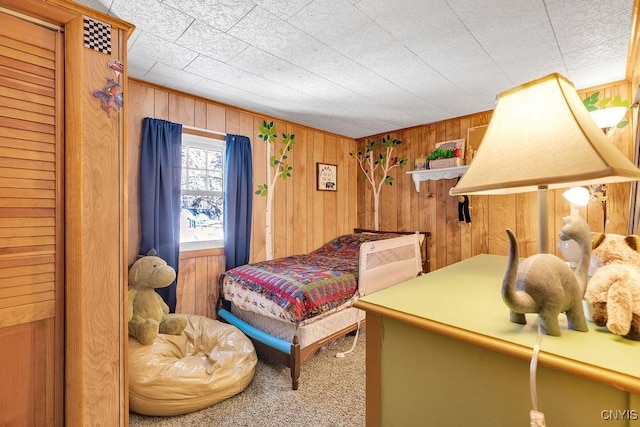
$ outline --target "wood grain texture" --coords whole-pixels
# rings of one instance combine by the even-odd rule
[[[505,228],[512,228],[518,239],[521,256],[528,256],[537,253],[537,195],[533,193],[504,196],[470,196],[471,225],[458,224],[457,201],[447,194],[456,183],[455,179],[422,182],[418,194],[404,169],[397,179],[411,184],[394,185],[395,191],[383,191],[381,195],[381,229],[396,229],[406,231],[417,229],[432,231],[429,252],[431,269],[436,269],[481,253],[507,255],[508,249]],[[434,147],[436,142],[467,137],[468,129],[488,124],[492,111],[488,111],[389,133],[403,142],[393,155],[407,155],[410,168],[416,158],[426,156]],[[608,184],[607,221],[606,233],[626,234],[629,211],[629,195],[630,183]],[[551,190],[548,195],[549,233],[550,250],[561,256],[560,252],[555,248],[558,232],[562,226],[562,218],[570,213],[569,205],[562,196],[563,190]],[[372,194],[369,186],[364,184],[359,171],[358,182],[358,202],[357,217],[359,226],[370,226],[373,222]],[[601,91],[601,98],[616,97],[632,102],[634,97],[629,82],[623,81],[577,92],[582,99],[596,91]],[[612,133],[609,138],[623,154],[632,160],[635,120],[629,112],[630,124]],[[603,209],[600,203],[592,202],[581,213],[594,231],[603,231]],[[362,147],[366,140],[386,136],[386,133],[357,140],[358,147]]]
[[[54,409],[52,376],[50,372],[50,360],[53,356],[53,347],[47,351],[47,346],[51,343],[49,336],[53,334],[53,319],[35,321],[16,326],[0,328],[0,348],[12,350],[0,352],[0,366],[5,367],[10,365],[11,369],[0,369],[0,383],[4,385],[0,390],[0,421],[1,425],[20,426],[39,426],[54,425],[55,413]]]
[[[267,164],[265,142],[257,138],[262,120],[274,121],[279,135],[284,132],[295,134],[295,144],[289,158],[293,165],[292,178],[277,181],[274,202],[274,257],[303,253],[317,248],[331,238],[347,233],[357,226],[357,164],[347,154],[355,148],[355,140],[284,121],[237,109],[191,95],[172,91],[132,79],[129,83],[128,101],[131,106],[128,124],[129,144],[129,244],[131,248],[128,263],[133,263],[139,247],[139,210],[138,193],[139,155],[142,118],[147,117],[160,118],[209,130],[248,136],[252,143],[254,186],[266,182]],[[194,258],[182,253],[178,274],[178,312],[215,317],[215,305],[211,298],[213,290],[217,293],[217,282],[219,274],[224,271],[224,253]],[[265,259],[265,197],[254,195],[250,262]],[[336,164],[338,168],[338,192],[316,191],[316,162]]]
[[[220,274],[224,272],[225,266],[224,249],[212,249],[200,251],[182,252],[179,261],[177,300],[176,312],[186,314],[197,314],[216,319],[216,307],[218,291],[217,286]]]
[[[67,211],[66,232],[67,257],[72,261],[67,263],[66,294],[67,319],[66,374],[65,396],[68,403],[65,414],[66,420],[75,425],[125,425],[128,416],[126,411],[128,398],[125,371],[126,334],[125,321],[127,242],[124,234],[127,229],[123,222],[127,214],[126,195],[127,178],[125,116],[129,106],[114,111],[108,116],[92,93],[104,86],[106,77],[116,77],[107,66],[108,60],[124,58],[126,47],[125,31],[112,26],[112,56],[83,47],[83,19],[81,15],[66,26],[66,51],[69,64],[74,64],[73,73],[66,82],[66,104],[67,112],[65,172],[66,183],[65,190]],[[119,82],[123,84],[124,76],[120,75]]]
[[[59,191],[62,185],[63,117],[57,113],[63,111],[60,96],[63,85],[56,66],[61,67],[63,52],[60,34],[0,12],[0,145],[0,347],[4,349],[0,358],[0,425],[61,425],[63,409],[63,348],[64,284],[63,200]]]

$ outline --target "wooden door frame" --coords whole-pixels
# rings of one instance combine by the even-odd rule
[[[59,233],[56,238],[57,247],[64,248],[57,257],[57,265],[65,267],[57,272],[56,280],[61,280],[64,285],[56,295],[55,333],[65,332],[64,343],[52,344],[56,355],[55,369],[55,425],[84,425],[101,420],[92,419],[96,413],[105,413],[106,424],[128,426],[127,335],[126,324],[128,239],[127,196],[126,106],[121,109],[113,138],[119,141],[119,172],[121,179],[116,190],[111,182],[99,183],[96,189],[96,181],[85,183],[81,175],[74,183],[68,182],[68,166],[76,168],[81,159],[69,159],[69,152],[79,152],[92,136],[89,129],[80,122],[70,122],[69,118],[83,117],[82,101],[91,97],[91,92],[85,93],[78,81],[82,79],[87,54],[83,50],[82,24],[84,16],[107,24],[120,35],[121,59],[126,65],[126,41],[135,28],[130,24],[68,0],[0,0],[0,7],[7,13],[50,28],[61,27],[65,35],[58,38],[63,67],[55,73],[62,82],[56,90],[56,112],[65,112],[56,116],[57,136],[62,143],[56,160],[67,167],[61,167],[56,171],[59,184],[55,196],[65,200],[63,214],[56,220]],[[101,279],[95,276],[95,264],[86,253],[91,230],[85,225],[92,220],[74,215],[74,203],[82,203],[84,195],[90,192],[99,192],[103,189],[117,195],[120,227],[118,248],[111,248],[119,259],[108,260],[119,267],[118,300],[109,302],[120,307],[111,307],[109,313],[117,313],[117,317],[98,319],[108,325],[117,325],[119,361],[117,366],[101,366],[95,356],[96,348],[116,345],[116,342],[104,342],[95,334],[97,317],[85,306],[88,293],[100,292],[96,284],[86,283],[88,276],[98,283]],[[100,391],[104,384],[87,384],[90,373],[101,373],[117,392],[115,396]],[[122,90],[127,91],[127,74],[123,74]],[[76,194],[71,197],[67,190],[71,185]],[[108,378],[110,372],[115,378]]]

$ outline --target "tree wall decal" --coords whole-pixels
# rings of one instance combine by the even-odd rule
[[[372,188],[374,200],[374,229],[379,231],[379,202],[380,194],[383,184],[389,185],[393,185],[393,177],[388,174],[394,167],[402,168],[407,164],[407,160],[406,156],[398,157],[392,157],[393,150],[403,142],[388,135],[386,137],[382,137],[378,140],[367,140],[365,146],[364,150],[360,150],[356,153],[352,152],[348,153],[352,158],[356,158],[362,171]]]
[[[267,197],[266,204],[266,220],[265,231],[266,259],[269,260],[273,258],[272,208],[275,185],[279,178],[285,179],[291,176],[293,167],[287,162],[289,153],[293,147],[295,135],[291,134],[282,133],[281,146],[278,152],[278,155],[272,154],[272,147],[275,148],[277,136],[277,132],[273,121],[267,123],[265,119],[259,128],[258,137],[267,143],[267,151],[266,155],[267,163],[267,182],[263,184],[258,184],[255,194]]]

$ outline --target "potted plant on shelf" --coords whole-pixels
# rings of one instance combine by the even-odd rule
[[[429,162],[429,169],[435,169],[452,167],[461,166],[461,157],[462,153],[460,148],[437,147],[428,155],[427,159]]]

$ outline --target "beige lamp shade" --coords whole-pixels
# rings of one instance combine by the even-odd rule
[[[554,73],[504,92],[500,94],[486,133],[468,169],[455,187],[449,192],[453,195],[474,194],[502,194],[533,191],[546,187],[550,189],[575,186],[640,180],[640,171],[614,145],[592,119],[577,93],[572,83],[562,76]]]

